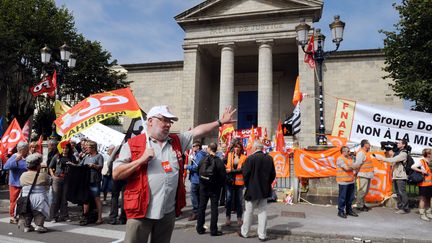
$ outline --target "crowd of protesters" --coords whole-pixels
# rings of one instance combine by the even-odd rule
[[[73,142],[64,144],[59,152],[57,139],[49,139],[47,143],[47,159],[43,162],[43,155],[39,151],[37,142],[19,142],[13,154],[9,156],[3,166],[3,171],[8,171],[9,196],[10,200],[9,211],[11,224],[16,224],[25,232],[33,231],[44,232],[48,231],[43,222],[48,220],[52,222],[72,221],[68,208],[68,201],[82,206],[82,215],[80,219],[80,225],[85,225],[92,222],[98,224],[103,223],[102,212],[101,191],[106,201],[108,193],[112,188],[112,166],[114,146],[109,146],[107,153],[103,157],[98,151],[97,143],[83,138],[79,143]],[[116,208],[111,208],[109,224],[126,223],[124,213],[120,216],[125,219],[118,221],[116,220],[119,208],[119,195],[122,189],[117,189],[116,194],[112,198],[115,202]],[[28,197],[32,211],[21,214],[16,211],[20,197]],[[30,223],[34,220],[35,227]]]
[[[225,205],[225,226],[232,226],[231,215],[235,213],[239,236],[243,238],[250,237],[250,230],[254,209],[258,211],[258,238],[262,241],[267,240],[266,227],[267,216],[266,212],[267,202],[272,196],[272,183],[275,179],[276,173],[272,157],[265,153],[261,141],[257,140],[253,142],[250,154],[246,154],[241,141],[235,140],[228,146],[211,143],[204,147],[199,138],[216,128],[232,121],[233,109],[227,108],[220,119],[214,122],[200,125],[190,131],[177,135],[169,134],[171,126],[178,118],[170,112],[167,106],[158,106],[152,108],[148,114],[147,125],[147,133],[132,138],[119,149],[114,146],[109,146],[106,154],[98,153],[98,144],[94,141],[83,139],[78,143],[72,142],[64,144],[59,152],[58,143],[54,138],[48,141],[46,168],[42,168],[42,154],[38,153],[38,143],[19,142],[14,153],[9,156],[2,169],[9,171],[10,215],[10,224],[16,224],[26,232],[34,231],[47,232],[44,222],[48,220],[52,222],[71,221],[68,208],[68,202],[83,206],[80,225],[103,224],[101,193],[105,202],[109,191],[111,194],[111,207],[108,224],[126,224],[125,242],[147,241],[156,242],[170,242],[175,220],[181,213],[181,208],[185,206],[185,171],[189,172],[192,213],[187,220],[192,221],[197,220],[196,227],[197,234],[204,234],[208,230],[204,226],[207,205],[210,200],[210,236],[219,236],[223,234],[218,227],[219,205]],[[432,211],[430,203],[432,192],[432,149],[424,149],[420,160],[410,165],[412,172],[407,172],[407,164],[410,159],[410,151],[407,141],[403,139],[396,142],[394,148],[386,150],[384,156],[370,151],[370,143],[366,140],[361,141],[360,149],[354,158],[350,153],[350,147],[342,146],[340,150],[341,154],[337,159],[336,180],[339,186],[338,209],[338,216],[345,219],[349,216],[358,217],[358,211],[366,212],[371,209],[365,205],[365,197],[369,190],[374,171],[372,162],[373,156],[383,163],[391,163],[393,187],[397,196],[397,214],[409,213],[408,197],[406,189],[411,173],[419,173],[423,179],[418,183],[420,200],[419,207],[420,219],[427,221],[432,220]],[[15,210],[22,197],[28,197],[31,207],[31,212],[21,213]],[[356,198],[357,208],[352,207]],[[358,178],[359,184],[354,185]],[[36,226],[32,227],[32,220]]]

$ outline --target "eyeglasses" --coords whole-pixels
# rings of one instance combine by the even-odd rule
[[[172,126],[173,122],[171,119],[169,119],[162,117],[158,117],[155,116],[151,118],[155,118],[166,124],[171,124]]]

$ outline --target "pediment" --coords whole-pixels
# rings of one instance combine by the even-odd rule
[[[205,19],[237,17],[247,15],[260,14],[275,13],[287,11],[292,11],[306,9],[318,9],[322,10],[323,0],[208,0],[176,16],[175,18],[178,22],[182,22],[190,20],[200,20]]]

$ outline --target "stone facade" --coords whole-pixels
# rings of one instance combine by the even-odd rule
[[[253,91],[258,93],[257,118],[258,126],[267,127],[270,136],[274,135],[274,130],[279,119],[284,120],[293,110],[292,99],[296,77],[300,75],[300,89],[306,96],[301,104],[301,133],[297,136],[301,147],[315,145],[319,122],[318,85],[316,75],[303,60],[305,55],[296,42],[295,28],[301,16],[310,26],[321,18],[323,0],[307,0],[303,1],[285,0],[266,1],[254,0],[208,0],[174,17],[185,32],[183,61],[156,63],[130,64],[122,65],[128,72],[128,79],[134,81],[131,87],[142,109],[147,112],[153,105],[167,104],[180,119],[172,128],[173,132],[185,131],[196,125],[216,120],[228,104],[239,108],[239,96],[241,92]],[[388,85],[392,80],[383,80],[384,55],[380,49],[370,50],[338,51],[332,54],[324,63],[323,72],[324,116],[327,133],[331,133],[337,98],[345,98],[361,102],[378,104],[401,108],[404,104],[394,94]],[[315,201],[334,203],[337,196],[337,184],[333,178],[311,180],[307,197]],[[216,139],[218,133],[214,132],[205,142]]]

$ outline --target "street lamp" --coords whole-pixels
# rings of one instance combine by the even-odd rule
[[[66,64],[68,68],[74,68],[76,64],[76,59],[75,54],[71,53],[71,49],[65,42],[63,45],[59,47],[60,53],[60,61],[51,63],[50,61],[51,59],[51,49],[46,45],[40,50],[41,52],[41,61],[44,65],[45,69],[45,65],[52,64],[54,68],[54,69],[58,70],[57,75],[58,79],[57,80],[57,99],[60,100],[61,98],[60,88],[61,84],[62,76],[64,75],[65,71],[65,66]],[[45,70],[43,68],[43,74]]]
[[[317,139],[317,145],[327,145],[327,140],[325,134],[324,116],[323,93],[323,77],[322,66],[324,61],[328,56],[330,54],[338,50],[339,46],[343,39],[343,34],[345,23],[341,21],[339,15],[336,15],[333,22],[329,26],[332,33],[333,41],[336,46],[336,50],[324,52],[324,48],[325,36],[322,34],[320,29],[315,29],[314,40],[314,50],[310,51],[305,50],[305,47],[308,43],[308,39],[309,31],[311,27],[307,24],[306,24],[304,19],[301,20],[300,24],[296,26],[297,37],[298,43],[302,48],[303,52],[311,56],[316,63],[316,68],[319,87],[319,106],[320,122]]]

